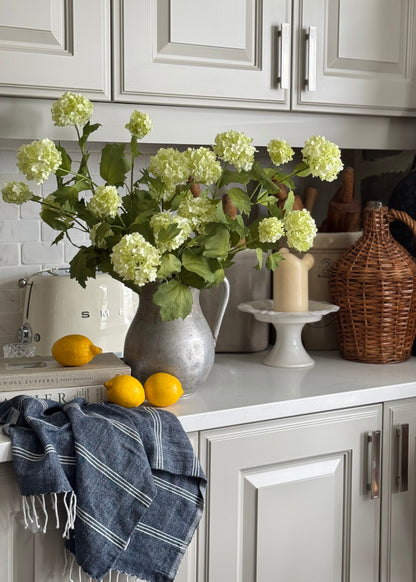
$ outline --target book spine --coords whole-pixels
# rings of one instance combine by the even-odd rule
[[[3,391],[20,391],[24,390],[49,391],[54,388],[63,388],[84,386],[94,386],[105,383],[116,375],[125,374],[130,375],[130,368],[125,366],[85,372],[73,373],[67,372],[63,374],[59,371],[40,372],[35,374],[26,374],[23,372],[18,375],[6,375],[0,376],[0,396]]]
[[[9,391],[4,391],[0,392],[0,402],[9,400],[18,395],[25,395],[37,398],[56,401],[63,405],[77,397],[84,398],[87,402],[94,403],[101,402],[106,400],[106,388],[101,384],[99,385],[92,386],[47,388],[39,390],[29,389],[31,390]]]

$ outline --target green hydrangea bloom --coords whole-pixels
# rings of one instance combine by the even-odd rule
[[[162,180],[166,187],[166,192],[163,199],[170,199],[175,191],[176,185],[185,183],[188,179],[190,174],[188,159],[183,153],[173,148],[160,148],[154,156],[151,156],[148,169],[150,173]]]
[[[190,174],[196,182],[208,185],[216,183],[220,177],[222,172],[222,168],[220,163],[217,159],[215,154],[211,149],[204,147],[198,148],[189,148],[184,154],[188,161]]]
[[[103,218],[107,216],[114,217],[116,216],[122,203],[121,199],[115,186],[110,185],[108,186],[98,186],[93,196],[87,206],[87,209],[95,216],[99,218]]]
[[[131,134],[139,139],[141,139],[150,133],[152,129],[152,122],[148,114],[140,112],[136,110],[131,114],[129,122],[125,126]]]
[[[159,250],[145,240],[145,238],[138,232],[125,235],[114,247],[110,256],[111,262],[115,271],[122,279],[133,282],[140,287],[147,283],[155,281],[161,257]]]
[[[19,148],[17,155],[17,166],[22,172],[28,180],[34,180],[38,185],[42,183],[55,173],[61,164],[62,158],[61,154],[55,145],[53,141],[48,138],[45,138],[40,140],[34,141],[29,144],[23,145]]]
[[[178,215],[188,219],[193,229],[199,233],[204,233],[204,227],[210,222],[217,222],[216,209],[216,202],[204,197],[195,198],[188,192],[184,197],[179,206],[178,211]]]
[[[67,92],[51,106],[52,119],[55,126],[84,125],[93,116],[93,106],[92,102],[81,94],[76,94],[69,92]]]
[[[287,213],[284,218],[284,225],[286,232],[288,246],[302,252],[309,250],[312,247],[314,239],[317,233],[317,228],[314,220],[308,210],[304,209],[302,210],[297,210]]]
[[[258,226],[259,240],[262,243],[275,243],[285,234],[283,221],[275,217],[267,217],[260,221]]]
[[[277,139],[273,139],[268,143],[267,150],[269,154],[271,160],[274,165],[279,166],[287,163],[293,159],[294,152],[290,145],[284,140]]]
[[[153,230],[157,247],[160,251],[162,253],[166,251],[172,251],[180,247],[186,240],[192,231],[192,227],[190,221],[186,218],[176,215],[169,211],[164,211],[151,216],[150,225]],[[161,229],[167,229],[172,224],[177,225],[180,231],[176,236],[166,241],[159,241],[159,233]]]
[[[238,171],[244,170],[249,171],[251,168],[254,162],[255,147],[251,145],[252,139],[244,134],[233,130],[217,134],[213,148],[214,151],[218,157],[224,161],[233,164]]]
[[[23,182],[12,181],[4,184],[2,191],[2,197],[5,202],[10,203],[21,204],[33,198],[33,194],[28,185]]]
[[[302,151],[303,161],[309,166],[312,175],[326,181],[330,182],[334,180],[343,167],[340,150],[337,145],[327,140],[321,136],[312,136],[306,140]]]

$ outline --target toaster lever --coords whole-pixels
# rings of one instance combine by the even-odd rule
[[[32,341],[32,330],[30,324],[26,323],[19,327],[19,328],[17,332],[17,339],[19,343],[25,343],[23,344],[31,343]]]

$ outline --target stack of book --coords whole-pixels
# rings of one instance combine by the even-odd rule
[[[84,398],[89,402],[100,402],[106,400],[106,389],[103,384],[117,375],[124,374],[130,375],[131,371],[130,367],[112,353],[103,353],[94,357],[92,361],[82,366],[76,367],[66,367],[57,363],[52,356],[48,357],[18,358],[0,358],[0,402],[11,399],[15,396],[22,394],[64,403],[78,397]]]

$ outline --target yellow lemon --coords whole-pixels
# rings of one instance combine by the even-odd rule
[[[91,361],[96,355],[101,353],[102,349],[94,345],[88,337],[77,334],[71,334],[62,337],[55,342],[52,347],[52,355],[57,362],[65,366],[81,366]]]
[[[145,400],[145,393],[142,385],[139,380],[129,375],[117,375],[103,385],[107,388],[107,397],[110,402],[129,408],[139,406]]]
[[[144,387],[146,398],[151,405],[162,407],[169,406],[175,403],[184,394],[181,382],[176,377],[168,373],[161,372],[151,375],[145,382]]]

